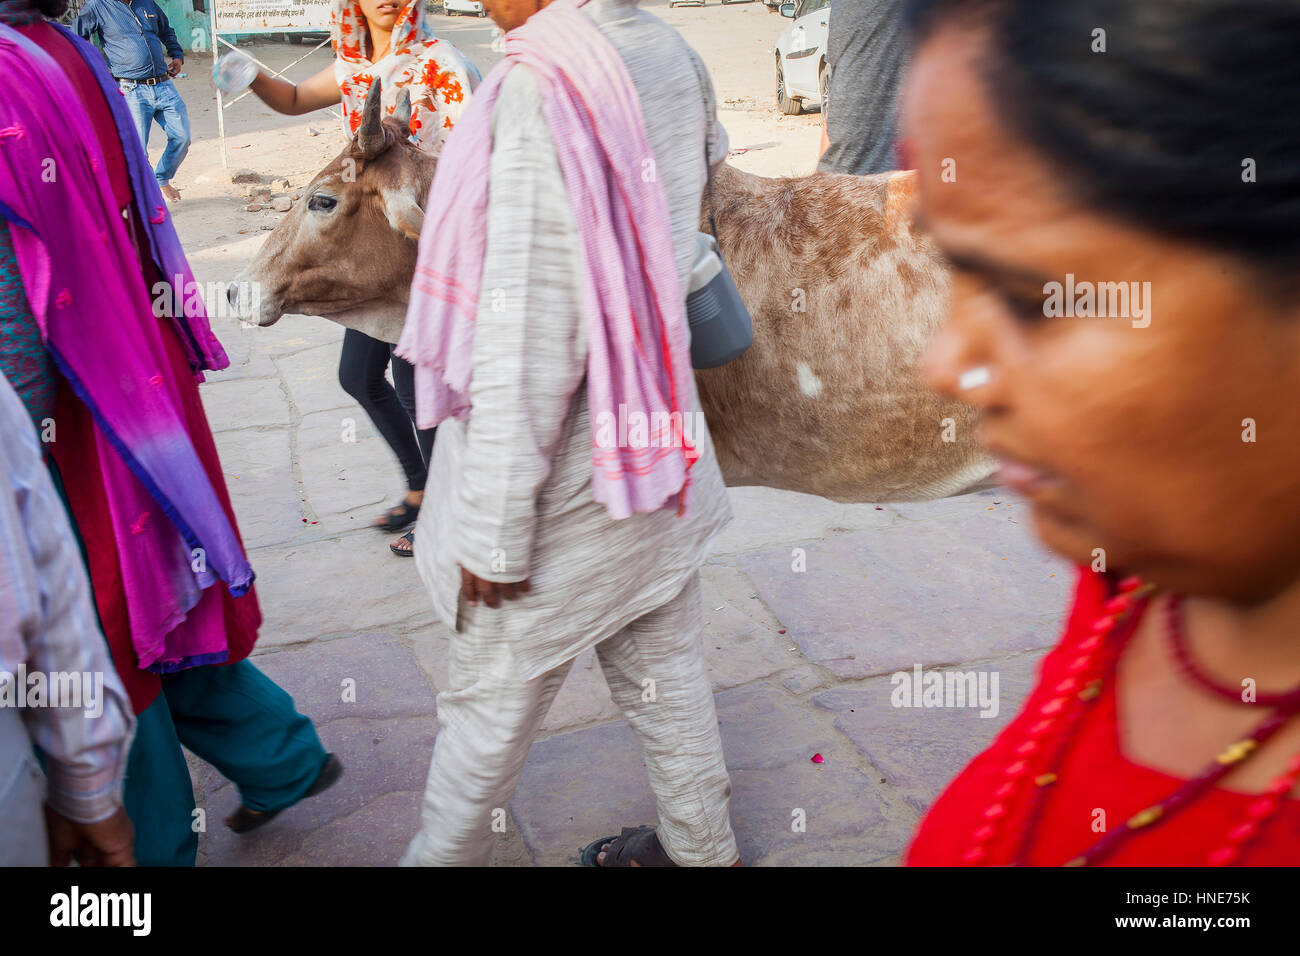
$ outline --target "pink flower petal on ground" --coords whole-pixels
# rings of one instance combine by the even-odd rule
[[[820,764],[824,762],[824,757],[819,753],[817,753],[812,756],[811,760],[812,762]]]

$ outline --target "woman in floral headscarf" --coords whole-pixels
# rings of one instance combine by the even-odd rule
[[[374,79],[382,80],[385,111],[392,114],[401,88],[410,88],[412,109],[411,130],[424,150],[436,153],[465,106],[471,87],[478,84],[478,72],[453,46],[435,37],[425,21],[422,3],[411,2],[400,10],[390,33],[387,56],[366,11],[373,6],[382,14],[400,9],[395,0],[345,0],[336,6],[332,16],[332,33],[336,59],[332,69],[341,94],[349,132],[354,134],[360,125],[363,103]],[[379,49],[379,57],[368,55],[372,49]]]
[[[335,63],[298,85],[259,71],[251,81],[251,90],[270,107],[284,114],[298,115],[341,103],[349,136],[359,128],[365,97],[376,78],[382,82],[382,102],[386,113],[393,114],[401,89],[411,92],[411,137],[422,149],[436,155],[467,104],[481,74],[451,43],[436,37],[425,20],[422,0],[335,0],[331,28]],[[363,406],[398,458],[406,477],[409,491],[403,501],[376,521],[377,528],[399,532],[415,522],[422,502],[434,429],[415,431],[413,369],[407,362],[391,355],[391,346],[350,328],[345,333],[339,371],[342,387]],[[252,60],[240,53],[231,53],[223,62],[224,73],[237,74],[241,65],[252,75]],[[390,546],[397,555],[410,556],[413,531]],[[391,360],[395,389],[384,376]]]

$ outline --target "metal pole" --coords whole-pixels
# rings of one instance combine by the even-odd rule
[[[221,161],[224,168],[228,169],[229,165],[227,155],[224,122],[223,92],[218,88],[216,92],[216,99],[218,115],[218,125]],[[210,16],[211,44],[214,76],[219,55],[219,47],[217,27],[217,7],[220,0],[212,0]]]

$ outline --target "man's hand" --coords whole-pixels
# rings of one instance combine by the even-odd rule
[[[527,579],[517,583],[498,583],[481,579],[461,566],[461,597],[471,606],[477,606],[481,601],[494,609],[500,606],[502,598],[512,600],[523,594],[530,593],[530,583]]]
[[[179,74],[183,67],[183,59],[179,58],[171,59],[168,71],[168,75],[173,77]]]
[[[133,827],[124,809],[120,808],[113,816],[95,823],[77,823],[62,816],[46,805],[45,812],[51,866],[68,866],[74,857],[81,866],[127,867],[136,866],[133,853],[134,835]]]

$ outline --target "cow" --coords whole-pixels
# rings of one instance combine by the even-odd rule
[[[977,442],[975,409],[927,391],[918,375],[919,360],[945,313],[951,278],[932,241],[913,227],[911,212],[917,186],[915,173],[896,172],[867,176],[826,174],[776,179],[749,174],[724,163],[718,170],[701,208],[701,229],[716,221],[718,244],[754,321],[754,343],[744,355],[723,367],[695,372],[697,388],[724,478],[729,485],[759,485],[813,494],[844,502],[910,501],[943,497],[982,487],[994,464]],[[397,342],[404,324],[426,200],[438,161],[408,142],[404,101],[391,116],[383,116],[374,83],[358,131],[343,151],[310,182],[301,201],[279,223],[230,294],[237,307],[241,288],[256,282],[259,304],[247,321],[269,327],[285,314],[319,315],[387,342]]]

